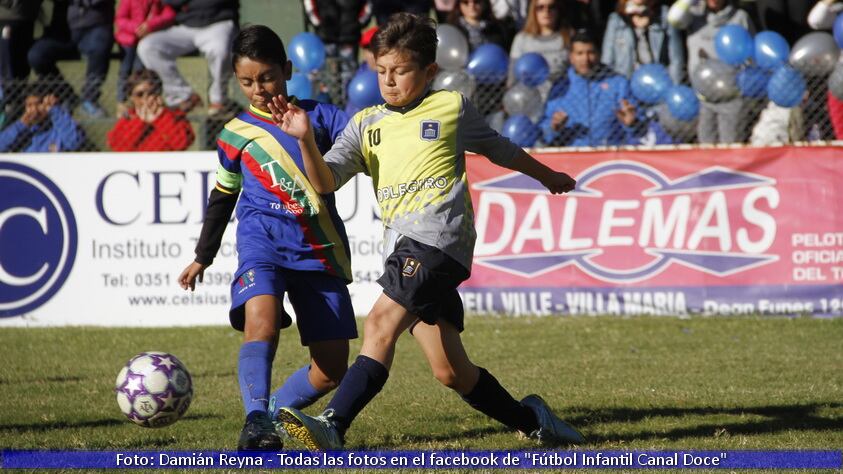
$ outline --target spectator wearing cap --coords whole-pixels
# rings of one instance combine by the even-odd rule
[[[683,81],[685,62],[685,56],[681,33],[667,22],[668,7],[659,4],[658,0],[619,0],[616,11],[610,14],[604,36],[601,58],[604,63],[618,73],[630,78],[635,69],[641,65],[654,63],[663,65],[667,68],[674,83],[678,84]]]

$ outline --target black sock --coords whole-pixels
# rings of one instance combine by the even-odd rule
[[[527,434],[539,428],[535,415],[531,409],[523,406],[510,395],[486,369],[479,367],[480,374],[476,385],[470,392],[462,397],[471,407],[504,424]]]
[[[359,412],[378,394],[385,384],[390,372],[380,362],[360,354],[348,369],[341,383],[326,409],[332,409],[334,413],[331,418],[338,430],[343,435]]]

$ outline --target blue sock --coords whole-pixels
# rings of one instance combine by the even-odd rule
[[[329,403],[327,408],[334,411],[333,419],[338,430],[343,435],[359,412],[380,392],[387,380],[389,375],[388,369],[377,361],[360,354],[348,369],[335,395]]]
[[[267,408],[273,351],[270,343],[263,341],[254,341],[242,344],[239,352],[238,379],[243,403],[246,414],[256,411],[266,412]]]
[[[269,407],[270,417],[274,418],[279,408],[284,407],[290,407],[298,409],[302,409],[311,405],[321,398],[325,394],[316,390],[310,382],[308,376],[310,365],[306,365],[299,369],[286,379],[283,385],[271,395]]]

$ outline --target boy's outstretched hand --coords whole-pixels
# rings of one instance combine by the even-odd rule
[[[542,184],[553,194],[559,194],[566,193],[575,189],[576,181],[569,175],[563,172],[552,172]]]
[[[295,105],[288,102],[284,96],[279,94],[273,98],[267,105],[274,121],[281,130],[289,135],[301,140],[306,138],[313,133],[309,117],[305,111]]]

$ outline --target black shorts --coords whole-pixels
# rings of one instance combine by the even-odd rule
[[[462,300],[456,288],[471,274],[465,267],[437,248],[416,241],[407,237],[401,237],[394,251],[387,258],[384,265],[384,273],[377,281],[383,288],[384,293],[422,321],[433,326],[441,318],[453,324],[460,332],[464,327],[464,310]]]

